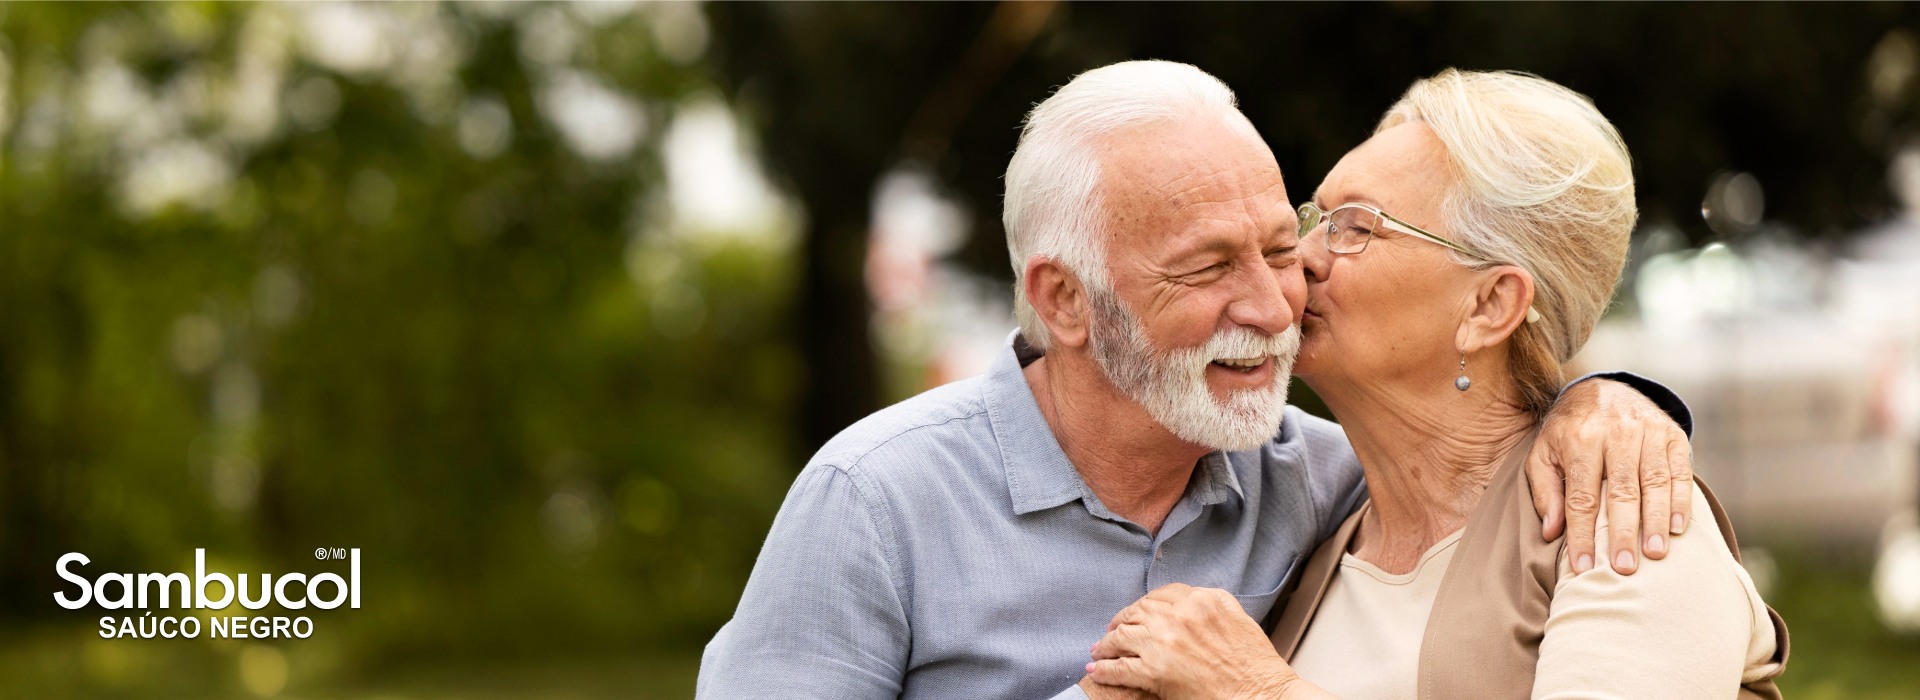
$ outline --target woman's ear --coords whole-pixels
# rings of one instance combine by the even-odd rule
[[[1088,341],[1090,323],[1090,308],[1085,291],[1077,277],[1054,260],[1040,255],[1029,257],[1023,276],[1024,286],[1023,291],[1038,320],[1048,328],[1049,345],[1079,347]]]
[[[1456,341],[1462,352],[1471,353],[1504,343],[1526,320],[1534,298],[1534,283],[1529,273],[1517,266],[1501,265],[1483,271],[1475,284],[1466,320],[1460,327]]]

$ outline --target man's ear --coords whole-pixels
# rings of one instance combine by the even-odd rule
[[[1470,354],[1505,342],[1525,322],[1534,299],[1534,283],[1529,273],[1517,266],[1502,265],[1485,270],[1474,286],[1467,317],[1460,327],[1456,341],[1462,351]]]
[[[1078,278],[1057,262],[1044,256],[1036,255],[1028,259],[1023,275],[1024,287],[1023,291],[1038,320],[1048,328],[1049,344],[1078,347],[1087,342],[1090,325],[1090,308],[1086,293]]]

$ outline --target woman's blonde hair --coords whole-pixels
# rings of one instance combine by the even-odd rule
[[[1631,159],[1618,132],[1584,95],[1529,73],[1448,70],[1416,82],[1382,119],[1375,133],[1409,122],[1424,122],[1441,140],[1457,170],[1458,184],[1446,197],[1442,212],[1452,239],[1492,260],[1521,267],[1533,276],[1539,321],[1522,324],[1513,336],[1508,360],[1526,408],[1544,415],[1565,381],[1562,366],[1580,349],[1609,303],[1621,273],[1637,215]],[[1460,263],[1482,269],[1496,264],[1455,254]]]

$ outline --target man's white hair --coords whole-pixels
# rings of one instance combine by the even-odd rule
[[[1024,336],[1033,347],[1046,349],[1049,337],[1046,326],[1037,318],[1024,293],[1024,269],[1031,256],[1042,255],[1067,268],[1092,294],[1111,293],[1105,257],[1109,232],[1103,230],[1104,213],[1099,196],[1101,161],[1098,151],[1102,137],[1124,129],[1183,118],[1211,115],[1245,122],[1236,105],[1234,94],[1224,83],[1192,65],[1148,59],[1118,63],[1081,73],[1037,106],[1028,115],[1018,145],[1006,171],[1003,219],[1014,276],[1015,315]]]

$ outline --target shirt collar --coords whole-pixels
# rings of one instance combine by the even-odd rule
[[[1240,483],[1230,461],[1231,457],[1226,453],[1217,450],[1202,457],[1196,467],[1192,482],[1189,487],[1190,494],[1201,505],[1212,505],[1226,501],[1230,495],[1245,498]]]
[[[985,378],[985,396],[990,420],[1006,472],[1015,513],[1024,514],[1050,508],[1083,498],[1095,513],[1105,511],[1065,454],[1040,411],[1022,369],[1044,353],[1031,347],[1017,330],[1010,334],[1006,346],[997,354]],[[1227,454],[1216,450],[1199,459],[1186,496],[1203,506],[1225,502],[1230,494],[1244,498],[1244,493]]]
[[[986,376],[985,395],[990,420],[1006,473],[1015,513],[1024,514],[1060,505],[1082,497],[1088,490],[1077,471],[1067,458],[1041,413],[1022,370],[1024,364],[1039,356],[1015,330],[1009,337],[1007,345],[997,354]]]

